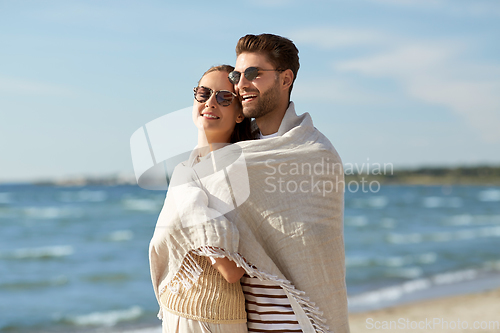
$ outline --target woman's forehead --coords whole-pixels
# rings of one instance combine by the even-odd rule
[[[216,90],[228,90],[232,91],[233,87],[232,83],[228,80],[228,73],[225,71],[216,71],[206,74],[200,81],[200,86],[204,86]]]

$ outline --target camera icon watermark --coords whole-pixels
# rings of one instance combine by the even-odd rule
[[[205,151],[207,147],[197,147],[197,131],[192,119],[192,106],[168,114],[147,123],[132,134],[130,141],[132,160],[137,183],[140,187],[150,190],[168,190],[167,196],[171,196],[174,205],[169,207],[170,213],[178,215],[184,227],[218,218],[244,203],[249,198],[250,188],[247,167],[243,151],[237,144],[228,144],[216,150],[211,151],[200,159],[200,152]]]

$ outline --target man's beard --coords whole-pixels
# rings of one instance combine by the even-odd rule
[[[256,105],[245,107],[243,104],[243,113],[245,117],[250,118],[258,118],[268,114],[278,108],[279,102],[279,80],[276,80],[274,85],[268,90],[259,96]]]

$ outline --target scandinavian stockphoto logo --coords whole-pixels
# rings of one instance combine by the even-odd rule
[[[133,133],[130,140],[131,153],[135,176],[138,184],[142,188],[150,190],[168,190],[173,197],[176,209],[182,222],[183,226],[200,223],[216,218],[233,210],[245,202],[250,195],[250,187],[245,159],[241,147],[231,144],[215,150],[200,158],[195,158],[202,147],[196,147],[198,133],[192,119],[192,106],[177,111],[169,113],[150,122],[140,128]],[[208,207],[193,206],[193,202],[205,203]],[[188,160],[198,162],[189,164]],[[175,168],[176,176],[172,178]]]

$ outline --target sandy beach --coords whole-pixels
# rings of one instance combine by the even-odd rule
[[[426,300],[373,311],[350,314],[350,328],[352,333],[374,332],[375,331],[391,333],[410,332],[425,332],[448,333],[467,332],[496,333],[500,332],[500,288],[484,292]],[[120,332],[135,333],[159,333],[162,329],[158,326],[139,329],[132,329]]]
[[[462,295],[422,301],[368,312],[350,314],[350,324],[351,332],[355,333],[381,331],[389,333],[396,332],[478,332],[486,333],[493,332],[500,332],[500,288],[475,294]]]

